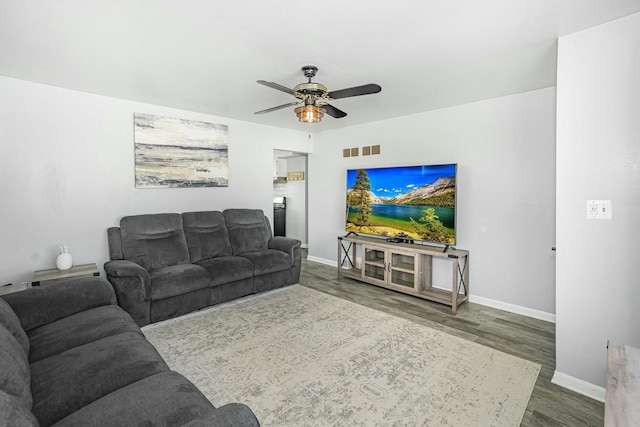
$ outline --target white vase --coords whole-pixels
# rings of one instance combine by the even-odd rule
[[[65,246],[60,247],[60,252],[56,260],[56,265],[59,270],[66,270],[70,269],[73,265],[73,261],[72,256],[68,251],[68,247]]]

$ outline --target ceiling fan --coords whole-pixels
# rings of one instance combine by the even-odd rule
[[[316,123],[321,121],[325,113],[334,118],[341,118],[347,116],[347,113],[328,103],[333,100],[350,97],[377,93],[381,91],[381,86],[374,84],[368,84],[335,91],[329,91],[323,84],[311,82],[311,79],[316,75],[318,68],[312,65],[302,66],[303,75],[308,78],[308,82],[299,84],[292,89],[275,83],[262,80],[258,80],[257,83],[292,95],[299,99],[296,101],[255,112],[255,114],[262,114],[278,110],[292,106],[301,105],[294,110],[300,122],[307,123]]]

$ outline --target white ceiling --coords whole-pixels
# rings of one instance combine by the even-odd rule
[[[340,120],[326,116],[322,123],[313,126],[313,132],[332,129],[556,85],[556,38],[640,11],[640,0],[415,0],[411,1],[353,0],[326,0],[322,1],[266,0],[0,0],[0,75],[99,94],[304,131],[309,128],[297,122],[292,108],[261,115],[252,112],[294,101],[290,95],[256,84],[259,78],[291,87],[306,80],[299,68],[310,63],[320,68],[315,80],[334,90],[374,82],[383,86],[380,94],[332,101],[333,105],[349,114]]]

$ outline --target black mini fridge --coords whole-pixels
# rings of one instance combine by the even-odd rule
[[[273,203],[274,215],[273,214],[274,222],[274,236],[286,236],[286,197],[274,197]]]

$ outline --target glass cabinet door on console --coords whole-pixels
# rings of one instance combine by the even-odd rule
[[[390,273],[389,280],[389,284],[418,289],[418,275],[416,270],[418,254],[415,253],[403,252],[392,250],[388,250],[389,267]]]
[[[382,283],[383,284],[387,282],[387,263],[385,259],[386,255],[386,251],[379,248],[375,248],[363,245],[363,260],[362,271],[363,277],[369,281]]]

